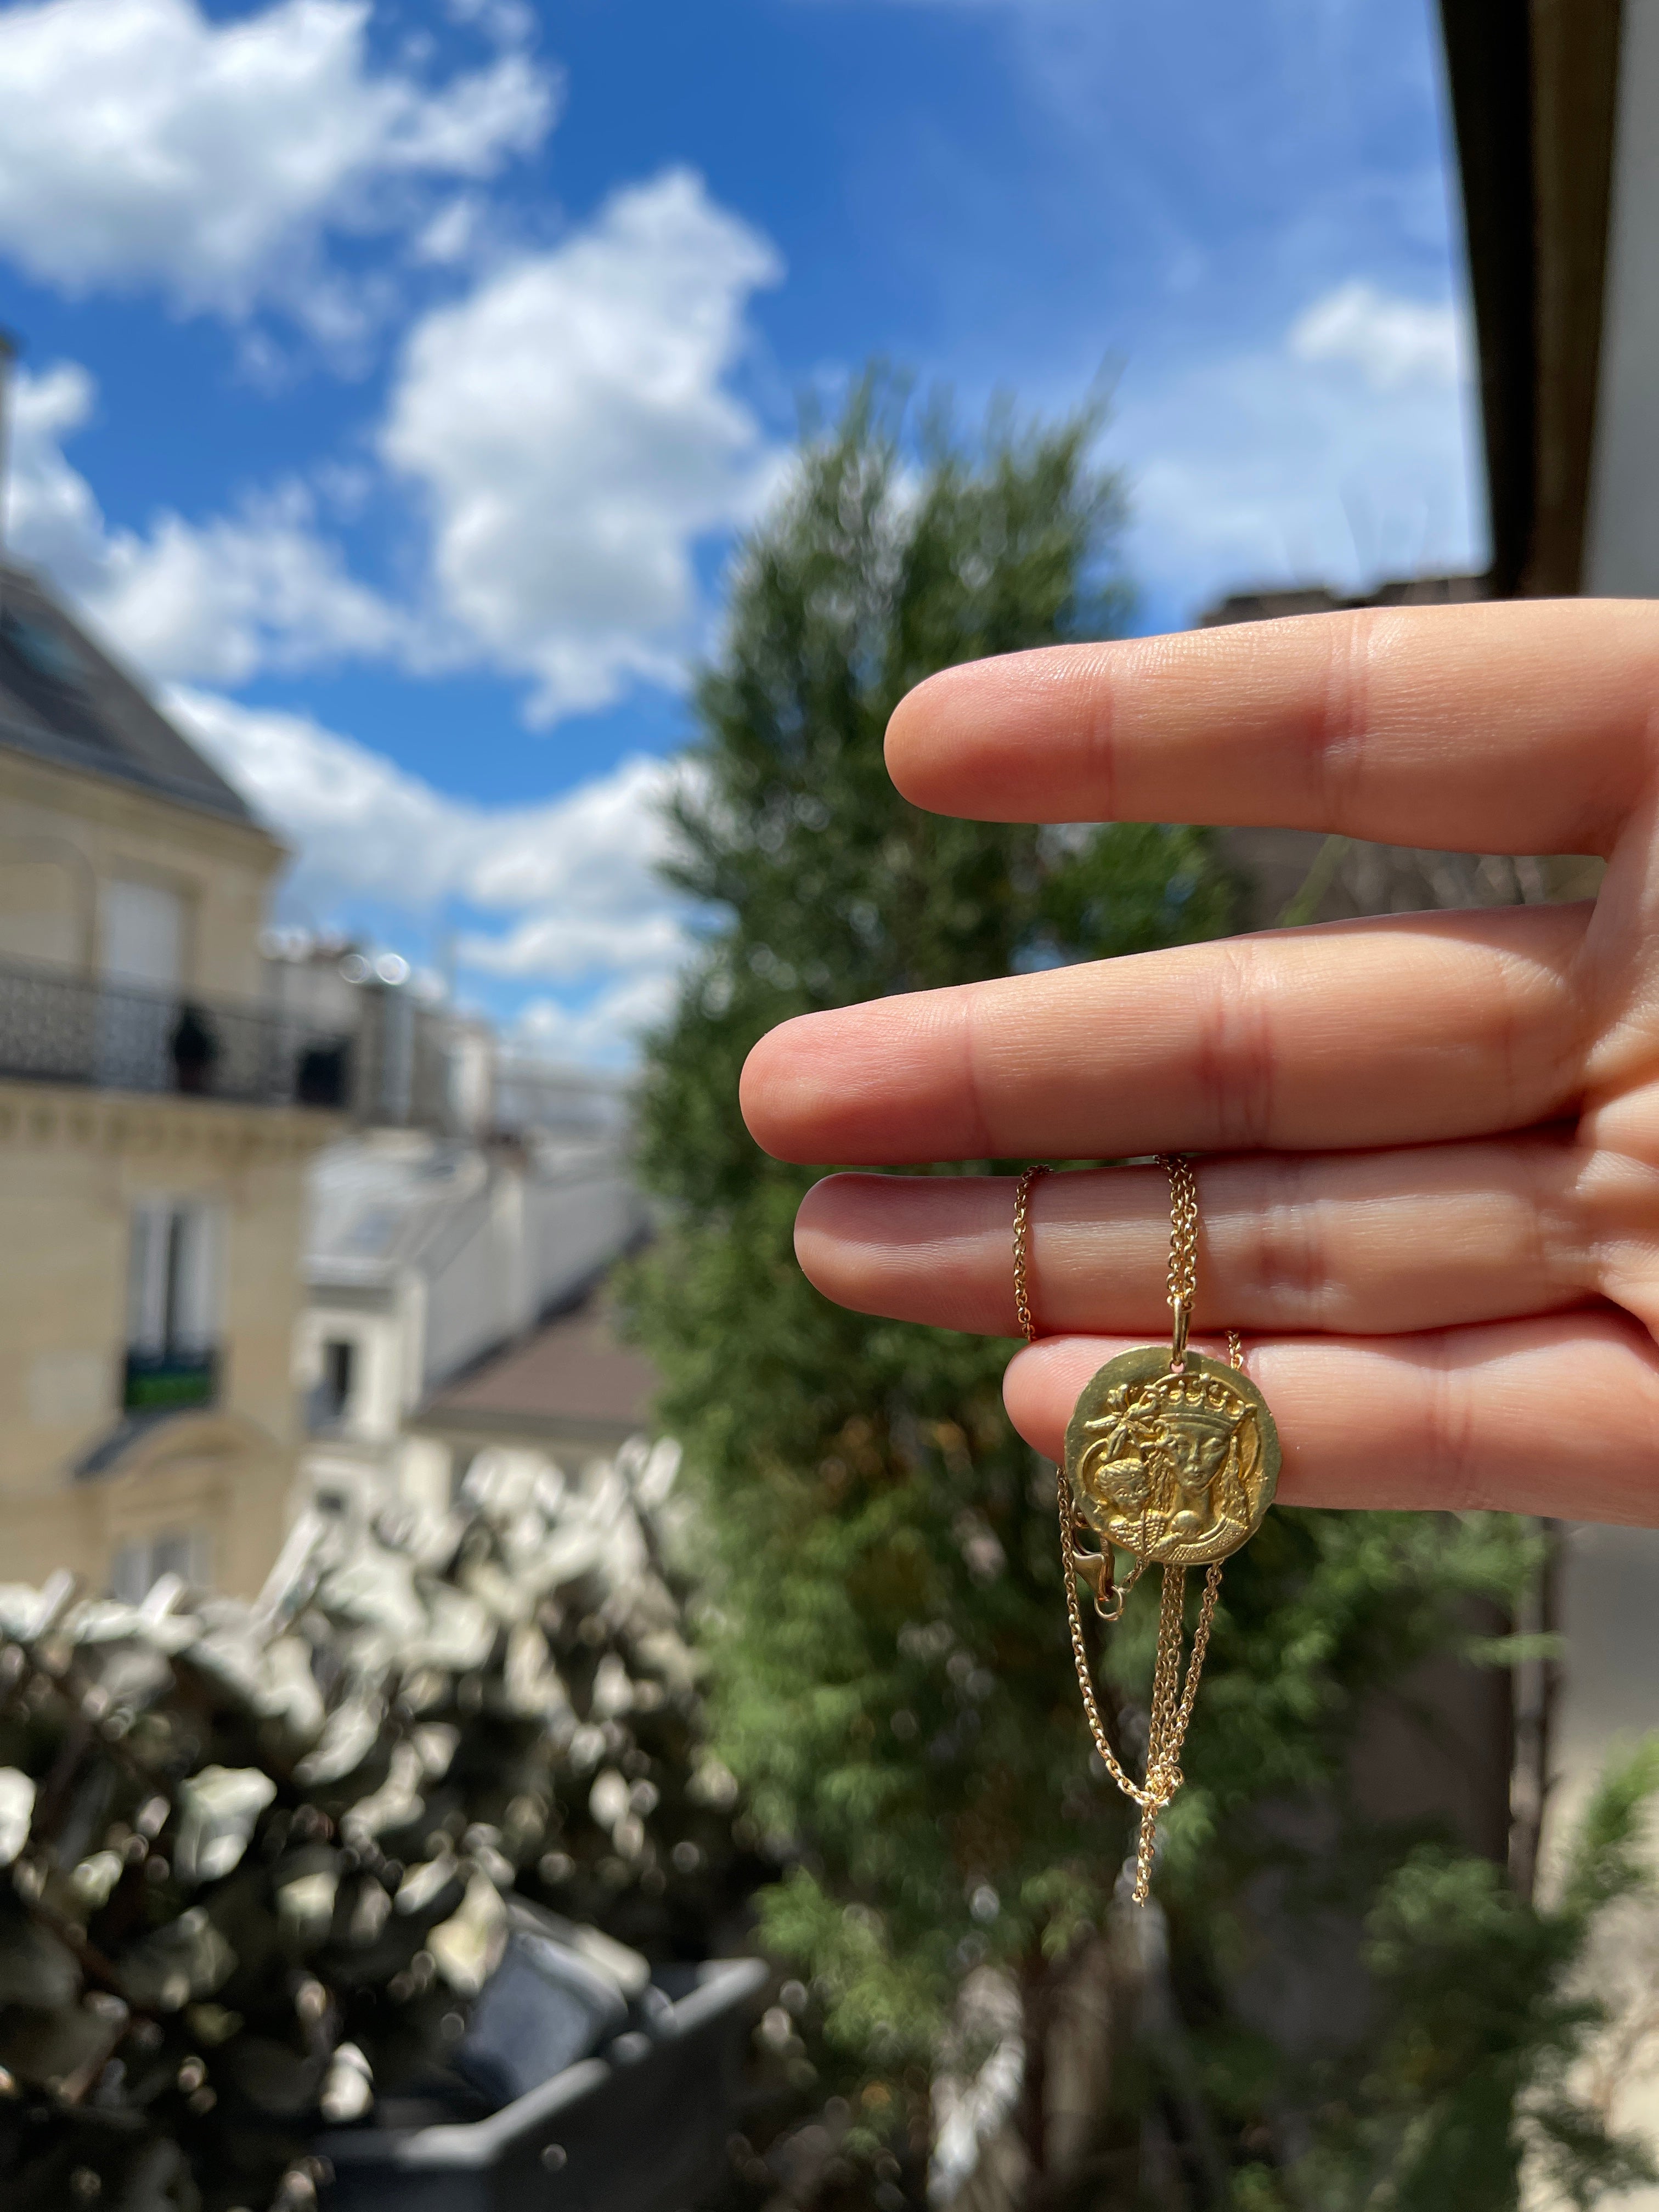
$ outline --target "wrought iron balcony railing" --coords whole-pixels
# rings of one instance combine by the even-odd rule
[[[216,1346],[188,1343],[156,1350],[128,1349],[125,1358],[123,1400],[124,1410],[131,1413],[155,1413],[211,1407],[217,1401],[220,1362]]]
[[[297,1017],[246,1004],[180,996],[41,966],[0,964],[0,1075],[149,1093],[183,1093],[246,1103],[346,1109],[351,1099],[350,1038],[320,1030]]]

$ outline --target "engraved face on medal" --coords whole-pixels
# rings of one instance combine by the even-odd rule
[[[1266,1401],[1249,1377],[1220,1362],[1189,1351],[1185,1367],[1171,1370],[1167,1346],[1146,1346],[1119,1356],[1097,1370],[1079,1397],[1066,1432],[1065,1468],[1079,1511],[1103,1540],[1145,1560],[1184,1567],[1207,1565],[1235,1551],[1257,1530],[1273,1498],[1281,1458],[1277,1429]]]

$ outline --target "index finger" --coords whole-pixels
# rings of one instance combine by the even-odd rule
[[[888,769],[904,797],[933,812],[1004,822],[1154,821],[1311,829],[1413,847],[1487,852],[1605,854],[1653,768],[1652,703],[1659,680],[1659,608],[1645,601],[1492,602],[1307,616],[1123,641],[1044,648],[956,667],[928,678],[899,703],[887,731]]]

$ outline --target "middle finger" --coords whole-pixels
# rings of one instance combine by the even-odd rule
[[[862,1164],[1023,1157],[1111,1158],[1164,1150],[1339,1148],[1465,1139],[1557,1119],[1577,1097],[1589,1018],[1577,970],[1589,907],[1541,907],[1337,924],[1187,946],[805,1014],[783,1024],[756,1045],[743,1075],[743,1110],[758,1142],[787,1160]]]
[[[1365,1334],[1445,1328],[1565,1309],[1602,1293],[1643,1304],[1625,1276],[1614,1223],[1641,1240],[1659,1225],[1659,1176],[1634,1162],[1585,1153],[1565,1135],[1532,1133],[1520,1139],[1374,1152],[1219,1157],[1198,1161],[1201,1220],[1195,1322],[1199,1328]],[[822,1292],[854,1310],[973,1333],[1017,1335],[1012,1267],[1012,1179],[846,1176],[819,1182],[801,1206],[795,1242],[803,1270]],[[1169,1184],[1161,1166],[1143,1165],[1045,1176],[1033,1188],[1027,1249],[1031,1304],[1039,1332],[1155,1335],[1168,1328]]]

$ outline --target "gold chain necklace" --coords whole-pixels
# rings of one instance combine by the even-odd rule
[[[1163,1158],[1170,1184],[1171,1234],[1167,1291],[1173,1321],[1170,1347],[1143,1346],[1106,1363],[1083,1389],[1068,1426],[1057,1490],[1065,1588],[1073,1654],[1090,1732],[1108,1773],[1140,1811],[1133,1900],[1148,1902],[1158,1820],[1182,1784],[1179,1759],[1194,1708],[1219,1592],[1223,1560],[1257,1530],[1272,1501],[1281,1458],[1276,1425],[1261,1394],[1243,1371],[1242,1343],[1231,1331],[1227,1364],[1190,1350],[1188,1336],[1196,1286],[1199,1215],[1196,1179],[1190,1161],[1180,1155]],[[1119,1620],[1127,1592],[1152,1562],[1164,1570],[1143,1782],[1134,1781],[1109,1741],[1096,1693],[1077,1585],[1086,1582],[1101,1620]],[[1032,1188],[1049,1169],[1037,1165],[1022,1174],[1016,1188],[1013,1249],[1016,1310],[1026,1341],[1036,1340],[1028,1267]],[[1181,1666],[1187,1569],[1201,1564],[1207,1569],[1184,1682]],[[1135,1562],[1126,1580],[1115,1581],[1115,1551],[1122,1550]],[[1078,1529],[1091,1529],[1100,1541],[1097,1553],[1079,1548]]]

